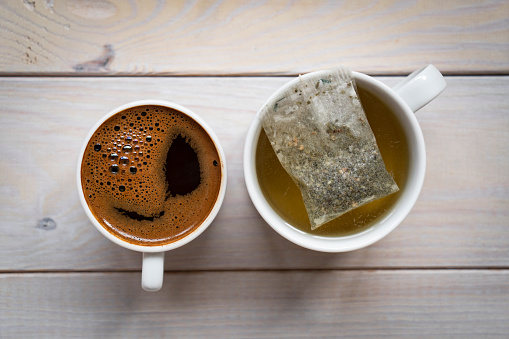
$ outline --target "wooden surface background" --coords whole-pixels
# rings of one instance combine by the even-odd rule
[[[508,337],[509,326],[509,76],[509,1],[186,1],[12,0],[0,3],[0,338],[111,337],[214,337],[223,338],[332,337]],[[427,145],[427,172],[424,187],[413,211],[395,231],[371,247],[344,254],[319,253],[298,247],[279,236],[261,218],[250,201],[244,182],[242,163],[244,137],[252,119],[267,97],[296,74],[327,68],[340,63],[374,76],[391,87],[414,69],[432,62],[446,75],[448,87],[443,94],[416,114]],[[100,235],[86,217],[79,202],[75,182],[77,154],[88,131],[106,112],[129,101],[148,98],[172,100],[200,114],[218,134],[227,157],[229,181],[224,205],[211,227],[192,243],[166,254],[165,283],[161,292],[147,293],[140,288],[141,255],[115,245]]]

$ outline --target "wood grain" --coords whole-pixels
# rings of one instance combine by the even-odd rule
[[[0,3],[0,74],[41,74],[154,75],[294,74],[328,68],[341,62],[359,71],[371,74],[406,74],[423,64],[432,63],[447,74],[507,74],[509,70],[509,26],[508,22],[509,2],[502,0],[478,1],[407,0],[351,1],[293,1],[287,0],[260,2],[255,0],[199,1],[171,1],[72,0],[64,1],[42,0],[9,0]]]
[[[449,86],[443,95],[417,113],[427,145],[427,175],[421,195],[413,211],[396,230],[380,242],[365,249],[343,254],[325,254],[302,249],[279,236],[262,220],[249,199],[244,182],[242,163],[244,137],[254,114],[270,94],[289,79],[284,77],[238,78],[185,78],[3,78],[0,82],[0,207],[0,257],[9,259],[0,261],[0,270],[128,270],[140,268],[141,255],[119,247],[101,236],[87,219],[78,200],[75,179],[77,154],[88,131],[106,112],[124,103],[143,98],[167,99],[188,107],[202,116],[218,134],[226,154],[228,167],[228,188],[223,206],[216,220],[206,232],[190,244],[167,254],[166,269],[173,270],[246,269],[271,269],[411,267],[509,267],[509,152],[508,77],[447,77]],[[383,82],[394,86],[402,77],[381,77]]]
[[[287,338],[359,337],[450,338],[505,338],[509,330],[509,293],[509,271],[349,271],[273,272],[228,272],[176,273],[166,274],[163,290],[157,293],[148,293],[141,290],[139,273],[0,274],[0,318],[0,332],[3,338],[107,337],[128,338],[152,337],[205,338]]]

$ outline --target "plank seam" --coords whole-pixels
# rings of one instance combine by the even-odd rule
[[[271,269],[221,269],[199,270],[165,270],[165,273],[212,273],[237,272],[241,273],[254,272],[325,272],[354,272],[363,271],[367,272],[414,271],[496,271],[509,271],[509,266],[478,267],[466,266],[464,267],[401,267],[393,268],[375,267],[353,268],[344,268],[328,269],[324,268],[296,269],[281,269],[277,268]],[[60,274],[64,273],[75,274],[114,273],[141,273],[141,268],[139,269],[102,270],[0,270],[0,274]]]
[[[278,77],[295,77],[299,75],[308,73],[313,71],[308,71],[300,73],[268,73],[252,74],[248,73],[216,74],[141,74],[96,74],[92,73],[76,74],[72,73],[68,74],[62,73],[33,74],[27,73],[0,73],[0,78],[130,78],[213,78],[255,78]],[[508,71],[498,72],[473,72],[465,73],[441,72],[445,76],[458,77],[481,76],[509,76],[509,69]],[[376,77],[398,77],[407,76],[409,73],[402,72],[400,73],[370,73],[366,75]]]

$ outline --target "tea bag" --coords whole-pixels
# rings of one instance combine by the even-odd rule
[[[336,67],[319,76],[300,78],[297,84],[285,91],[273,105],[264,107],[261,114],[262,125],[280,162],[296,183],[300,189],[313,230],[331,220],[355,208],[398,191],[398,186],[387,171],[356,91],[356,86],[350,70],[344,67]]]

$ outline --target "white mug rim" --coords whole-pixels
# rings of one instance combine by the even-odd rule
[[[412,160],[407,186],[389,213],[372,228],[360,233],[344,237],[327,237],[314,235],[299,230],[290,225],[273,209],[265,198],[259,186],[255,166],[255,157],[258,138],[261,130],[260,114],[263,108],[278,98],[283,91],[297,82],[299,78],[295,78],[285,84],[272,94],[256,114],[248,130],[244,151],[244,174],[248,193],[255,207],[264,220],[278,233],[288,240],[302,247],[321,252],[346,252],[366,247],[378,241],[394,230],[408,214],[417,200],[424,182],[426,163],[424,138],[419,124],[414,114],[405,102],[390,88],[381,82],[367,75],[356,72],[352,72],[355,80],[384,95],[383,101],[398,110],[397,115],[403,114],[406,121],[401,121],[405,126],[405,131],[407,138],[414,137],[409,140]],[[325,74],[327,70],[301,75],[305,78],[318,75],[321,73]]]
[[[144,99],[130,102],[113,109],[104,116],[91,128],[86,137],[79,154],[77,170],[76,174],[79,198],[85,212],[91,222],[101,234],[116,244],[133,251],[150,253],[163,252],[175,249],[188,243],[196,238],[205,231],[212,222],[218,213],[223,202],[226,190],[227,177],[226,160],[224,152],[217,136],[209,125],[198,115],[189,109],[183,106],[169,101],[154,99]],[[130,108],[148,105],[160,106],[172,108],[185,114],[197,122],[207,133],[215,145],[220,157],[221,171],[221,183],[217,199],[212,209],[204,221],[193,231],[183,238],[173,242],[161,245],[140,245],[131,243],[116,236],[105,229],[92,213],[85,198],[81,182],[81,167],[85,151],[89,141],[97,129],[108,119],[118,113]]]

